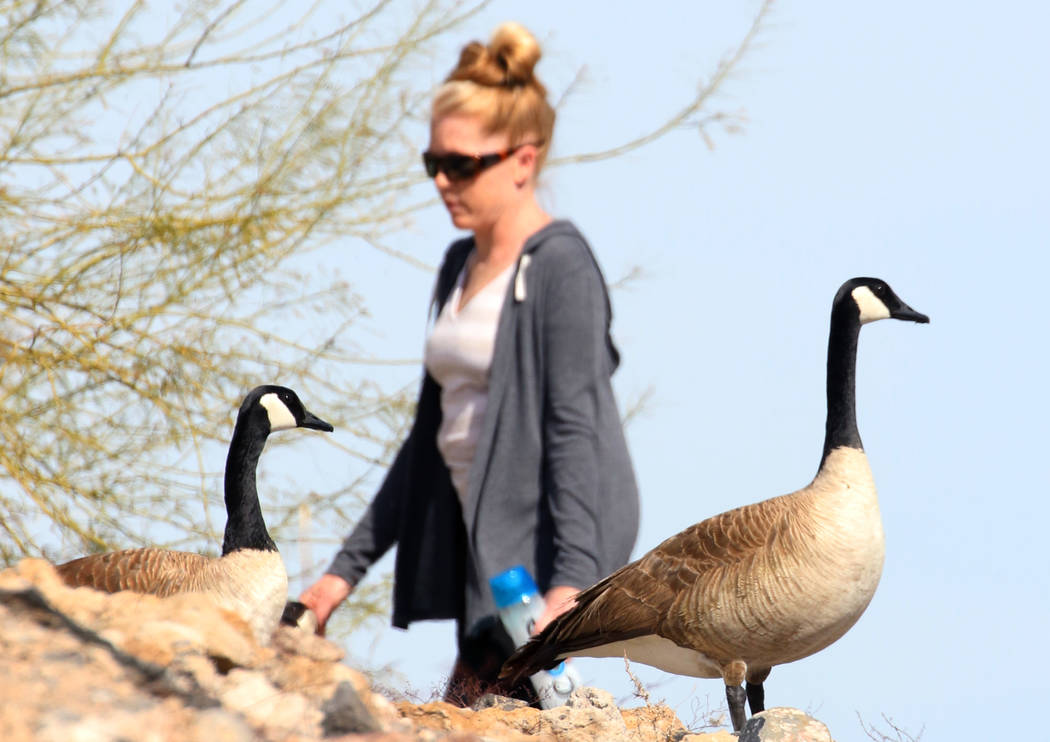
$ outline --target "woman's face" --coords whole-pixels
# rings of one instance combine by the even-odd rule
[[[484,232],[493,226],[508,207],[517,204],[524,195],[522,186],[529,181],[534,156],[522,157],[518,152],[482,170],[469,179],[451,179],[442,169],[434,178],[435,185],[456,227],[477,232]],[[485,155],[507,152],[510,141],[505,133],[487,134],[483,132],[481,121],[475,116],[451,114],[432,120],[428,151],[434,155]]]

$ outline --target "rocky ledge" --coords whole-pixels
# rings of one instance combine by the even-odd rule
[[[831,742],[825,726],[794,709],[773,709],[751,719],[739,737],[724,731],[692,735],[666,705],[619,709],[609,693],[593,688],[580,688],[565,707],[540,712],[505,698],[489,697],[475,709],[461,709],[445,703],[394,703],[372,690],[366,675],[343,664],[343,651],[337,645],[294,628],[282,627],[267,648],[254,642],[247,624],[195,594],[163,598],[131,593],[105,594],[86,588],[68,589],[46,561],[26,560],[0,574],[0,739],[6,742],[309,742],[317,739],[344,742],[609,742]]]

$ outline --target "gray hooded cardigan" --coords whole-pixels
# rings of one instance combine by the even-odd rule
[[[527,240],[503,305],[496,334],[487,405],[462,507],[436,443],[441,416],[439,387],[429,374],[424,375],[413,425],[373,501],[327,570],[354,584],[397,541],[392,624],[403,628],[415,620],[455,618],[467,633],[496,611],[487,585],[490,577],[519,563],[528,567],[543,592],[553,585],[587,587],[627,562],[635,540],[638,523],[638,493],[610,380],[620,358],[609,334],[611,311],[606,285],[590,247],[572,223],[555,220]],[[439,313],[475,243],[469,238],[451,244],[437,278],[433,308]]]

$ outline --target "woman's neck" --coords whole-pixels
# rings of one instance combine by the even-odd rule
[[[474,235],[478,262],[496,265],[506,265],[516,259],[527,239],[552,221],[551,217],[542,209],[533,196],[525,199],[520,207],[505,211],[490,228],[483,230],[475,230]]]

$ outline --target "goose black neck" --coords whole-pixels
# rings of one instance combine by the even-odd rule
[[[863,449],[857,425],[855,395],[856,359],[860,327],[860,320],[852,301],[837,302],[832,312],[828,349],[827,368],[827,413],[825,438],[821,462],[822,468],[828,455],[833,449],[844,446]]]
[[[242,549],[250,549],[276,551],[277,547],[269,535],[262,514],[256,487],[256,468],[268,435],[252,429],[251,425],[241,425],[240,419],[234,431],[227,459],[225,474],[225,499],[227,518],[223,544],[223,555]]]

